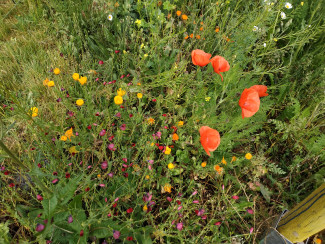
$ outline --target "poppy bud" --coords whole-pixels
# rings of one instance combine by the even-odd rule
[[[248,88],[250,89],[245,89],[242,93],[239,102],[239,106],[241,107],[242,111],[242,118],[249,117],[253,116],[259,109],[260,103],[259,93],[254,89],[252,88]]]
[[[211,62],[212,65],[215,72],[221,76],[223,82],[223,78],[220,72],[225,72],[229,70],[230,68],[230,66],[227,60],[224,58],[220,56],[216,56],[212,58],[210,62]]]
[[[216,150],[218,147],[220,143],[220,135],[218,131],[207,126],[202,126],[200,129],[200,137],[201,135],[200,141],[204,149],[209,156],[211,156],[210,152]]]
[[[206,53],[202,50],[198,49],[194,50],[193,50],[191,54],[192,58],[192,61],[194,65],[200,65],[198,66],[202,67],[208,64],[210,62],[209,58],[210,59],[212,55],[208,53]]]

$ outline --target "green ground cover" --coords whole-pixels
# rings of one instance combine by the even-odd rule
[[[81,1],[5,0],[0,5],[0,117],[1,121],[0,146],[0,243],[249,243],[258,242],[274,217],[284,209],[290,209],[324,182],[325,138],[325,108],[324,1],[233,1],[188,1],[184,0],[156,1],[129,0],[119,1],[85,0]],[[239,104],[243,91],[255,85],[266,85],[268,96],[257,98],[260,104],[257,112],[250,117],[242,118],[242,109]],[[222,70],[223,82],[211,63],[201,67],[193,64],[191,54],[197,48],[213,56],[223,56],[231,68]],[[202,145],[203,136],[199,132],[204,125],[220,132],[220,145],[208,156]],[[311,239],[324,239],[320,233]]]

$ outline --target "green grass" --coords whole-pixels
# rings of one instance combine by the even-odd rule
[[[5,144],[0,151],[1,197],[0,242],[43,243],[50,239],[54,243],[103,243],[114,243],[113,231],[120,231],[120,241],[130,243],[126,237],[131,237],[139,243],[229,243],[233,241],[248,243],[258,242],[274,217],[284,209],[291,208],[324,182],[325,139],[324,135],[324,31],[323,6],[321,2],[307,1],[292,1],[293,9],[284,9],[284,0],[268,6],[264,1],[165,1],[161,2],[143,1],[107,2],[101,1],[40,1],[7,1],[0,5],[0,64],[1,140]],[[257,84],[268,86],[269,96],[261,98],[260,109],[253,117],[242,119],[238,101],[243,90]],[[191,53],[194,48],[225,57],[230,65],[230,70],[223,73],[224,81],[213,70],[211,64],[201,68],[192,64]],[[208,126],[220,131],[221,145],[208,158],[200,143],[200,126]],[[122,108],[113,102],[119,87],[126,91]],[[72,78],[73,72],[87,77],[87,83],[82,86]],[[71,127],[75,136],[65,141],[59,140]],[[43,81],[47,78],[54,81],[54,87],[43,86]],[[158,146],[173,146],[168,156]],[[176,15],[177,9],[188,16],[186,22]],[[32,107],[38,107],[38,115],[33,118],[29,112]],[[224,168],[221,174],[214,170],[215,164]],[[75,103],[78,98],[86,102],[79,108]],[[153,198],[148,202],[142,199],[148,192]],[[36,231],[37,224],[44,224],[45,230]],[[60,75],[53,74],[54,68],[60,68]],[[176,132],[180,140],[173,141],[172,136]],[[182,231],[175,228],[178,223],[183,223]],[[175,164],[175,169],[168,169],[169,162]],[[150,126],[148,118],[153,118],[156,122]],[[245,158],[247,152],[254,156],[249,160]],[[281,19],[281,12],[286,12],[286,19]],[[152,137],[159,131],[161,139]],[[70,215],[74,218],[72,223],[67,223]],[[113,15],[113,21],[106,19],[109,14]],[[171,192],[166,191],[167,184],[171,185]],[[107,148],[113,142],[115,150]],[[207,167],[202,167],[201,162],[207,162]],[[143,93],[140,100],[136,93]],[[79,152],[71,153],[71,147]],[[102,167],[105,160],[108,168]],[[39,194],[44,200],[36,199]],[[252,31],[255,25],[259,31]],[[193,38],[185,38],[193,33]]]

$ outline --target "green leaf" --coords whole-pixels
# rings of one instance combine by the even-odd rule
[[[50,199],[45,199],[42,201],[42,205],[44,210],[45,217],[47,218],[51,218],[57,206],[58,201],[56,196],[55,195]]]
[[[263,196],[266,200],[268,202],[270,202],[270,197],[272,193],[270,192],[268,188],[267,188],[263,185],[261,184],[260,186],[260,190]]]

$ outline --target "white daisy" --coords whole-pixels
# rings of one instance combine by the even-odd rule
[[[285,8],[290,9],[292,8],[292,4],[288,2],[285,3]]]
[[[258,31],[259,28],[256,26],[254,26],[253,29],[254,32]]]
[[[263,43],[263,46],[266,47],[266,43]]]
[[[283,12],[279,13],[281,14],[281,18],[284,19],[286,19],[286,14]]]
[[[110,21],[114,20],[113,19],[113,16],[112,15],[108,15],[107,19]]]

